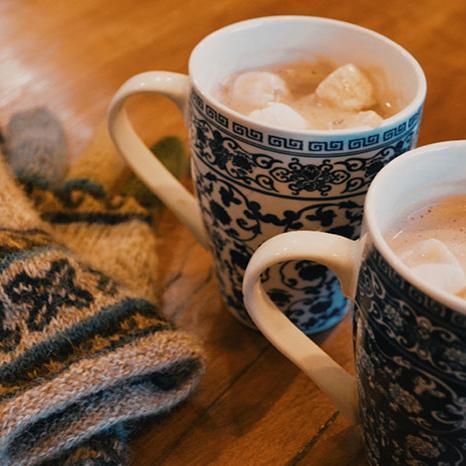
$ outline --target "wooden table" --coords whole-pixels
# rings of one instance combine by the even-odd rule
[[[465,137],[466,105],[465,57],[466,39],[466,8],[461,0],[411,2],[404,0],[394,0],[383,7],[372,0],[335,1],[231,0],[208,1],[132,0],[1,0],[0,5],[0,123],[5,123],[13,111],[45,103],[65,122],[73,154],[78,154],[105,113],[110,98],[121,83],[135,73],[153,68],[185,72],[190,49],[206,34],[229,23],[250,17],[280,14],[298,14],[328,16],[360,24],[387,35],[407,48],[420,60],[428,78],[428,93],[420,144]],[[238,324],[224,309],[213,274],[211,259],[169,212],[164,212],[160,225],[162,241],[163,310],[181,327],[191,332],[204,342],[208,357],[208,370],[199,390],[189,401],[169,416],[149,426],[132,444],[132,465],[364,465],[365,461],[356,433],[312,383],[258,334]],[[150,141],[168,133],[186,137],[180,116],[166,100],[154,97],[134,98],[130,110],[141,133]],[[350,323],[348,318],[336,328],[317,338],[323,348],[347,369],[352,370]]]

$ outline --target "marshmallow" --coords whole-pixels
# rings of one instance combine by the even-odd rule
[[[383,123],[383,118],[375,111],[370,110],[368,111],[362,111],[355,115],[352,122],[351,127],[367,127],[374,128],[379,126]]]
[[[341,112],[342,117],[329,122],[328,127],[330,129],[364,128],[374,128],[379,126],[383,122],[383,118],[378,114],[374,111],[370,110],[368,111],[363,111],[356,113],[347,114],[346,112]]]
[[[456,293],[462,290],[466,287],[466,276],[461,265],[449,248],[442,242],[436,239],[428,239],[415,244],[410,250],[400,255],[400,257],[420,279],[432,286],[443,290],[450,293]]]
[[[302,116],[288,105],[281,103],[273,103],[262,109],[256,110],[249,114],[250,118],[261,123],[288,129],[302,130],[307,128],[307,122]]]
[[[316,95],[323,101],[333,106],[344,110],[355,111],[366,109],[372,106],[376,103],[374,96],[373,88],[367,77],[361,72],[359,68],[352,64],[347,64],[338,68],[325,78],[318,86],[316,90]]]
[[[251,71],[240,74],[235,80],[232,86],[230,97],[230,105],[233,109],[242,113],[247,114],[255,110],[263,108],[268,104],[279,100],[288,93],[286,83],[278,76],[272,73],[264,71]]]

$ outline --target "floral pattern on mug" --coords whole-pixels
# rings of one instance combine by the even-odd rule
[[[394,158],[413,147],[416,143],[422,108],[395,127],[385,130],[377,130],[365,137],[332,138],[328,141],[308,141],[265,133],[235,121],[221,113],[193,90],[191,94],[190,134],[192,151],[192,169],[205,226],[209,234],[216,267],[216,273],[224,300],[231,311],[244,322],[253,325],[243,305],[242,282],[245,269],[252,254],[266,239],[283,232],[303,229],[324,231],[355,239],[359,236],[365,195],[369,185],[379,170]],[[324,330],[338,323],[346,313],[347,301],[343,296],[336,276],[323,266],[303,260],[283,263],[270,269],[263,277],[264,286],[270,297],[304,333],[311,334]]]
[[[357,369],[361,419],[364,426],[365,443],[370,465],[409,465],[424,466],[465,464],[466,423],[466,321],[463,315],[438,303],[404,280],[372,246],[368,244],[362,261],[355,304],[354,325],[355,356]]]

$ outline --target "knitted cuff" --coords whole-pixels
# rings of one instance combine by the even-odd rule
[[[66,247],[55,243],[30,207],[22,192],[11,179],[4,163],[0,160],[0,181],[5,188],[0,195],[0,464],[31,465],[52,458],[125,420],[165,411],[184,399],[197,383],[203,367],[201,352],[188,336],[173,329],[160,314],[155,305],[139,297],[100,271],[76,259]]]

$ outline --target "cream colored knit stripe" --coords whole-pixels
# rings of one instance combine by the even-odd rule
[[[38,215],[34,210],[31,203],[26,197],[15,181],[13,176],[8,167],[1,153],[0,154],[0,216],[2,228],[27,229],[39,228],[48,232],[47,226],[40,219]]]
[[[80,256],[85,262],[107,274],[127,286],[139,295],[151,301],[156,302],[160,291],[155,283],[158,273],[158,257],[156,253],[157,240],[150,226],[139,221],[133,220],[117,225],[111,226],[96,224],[91,224],[84,227],[79,223],[64,225],[54,224],[54,234],[58,241],[64,242],[74,251],[79,252]],[[129,256],[133,260],[128,260]]]
[[[81,360],[74,364],[54,379],[33,388],[11,399],[7,399],[0,403],[0,457],[6,454],[6,450],[9,444],[15,436],[29,425],[62,410],[78,400],[104,390],[124,384],[126,380],[135,377],[163,371],[169,373],[171,367],[184,359],[195,360],[201,357],[202,352],[193,342],[190,337],[178,331],[165,331],[143,337],[101,357]]]
[[[88,179],[103,186],[107,191],[111,191],[112,189],[125,172],[126,164],[123,159],[118,153],[109,135],[107,127],[106,121],[102,121],[95,132],[90,143],[86,148],[79,156],[74,164],[72,165],[66,178],[67,180],[80,179]]]

